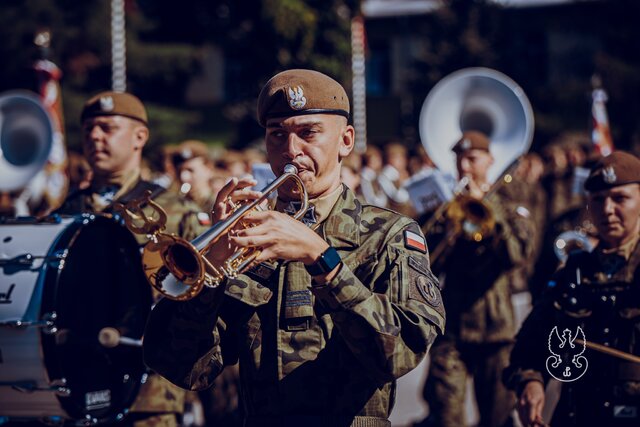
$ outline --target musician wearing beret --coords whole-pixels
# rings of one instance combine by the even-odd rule
[[[63,214],[74,214],[92,212],[114,214],[116,202],[123,203],[142,197],[146,191],[150,191],[152,199],[167,211],[167,231],[191,239],[206,229],[198,216],[199,210],[197,206],[155,184],[140,178],[142,151],[149,137],[148,119],[146,110],[142,102],[132,94],[115,92],[103,92],[86,101],[81,115],[84,155],[91,167],[92,179],[89,187],[71,193],[56,213]],[[125,420],[130,425],[142,427],[160,424],[167,427],[178,425],[180,415],[183,411],[185,392],[158,376],[152,374],[142,387]],[[146,242],[146,236],[137,236],[140,243]],[[146,214],[151,215],[149,209],[145,207]]]
[[[391,426],[388,417],[394,405],[396,379],[416,367],[425,356],[434,340],[444,329],[444,309],[437,281],[431,272],[425,241],[416,222],[388,210],[363,204],[340,182],[340,162],[353,150],[354,128],[348,124],[349,101],[343,87],[330,77],[312,70],[288,70],[274,76],[263,88],[258,99],[258,121],[266,130],[265,140],[269,162],[276,176],[282,175],[286,164],[293,164],[308,193],[311,207],[300,222],[287,214],[297,211],[301,192],[290,180],[279,188],[275,210],[254,211],[241,220],[254,227],[235,227],[205,255],[216,264],[231,254],[229,247],[262,248],[254,266],[234,279],[227,278],[216,288],[207,288],[186,302],[163,300],[154,308],[145,335],[144,347],[146,364],[174,383],[188,389],[199,390],[210,386],[223,367],[240,361],[241,396],[245,409],[247,426]],[[232,203],[260,196],[247,188],[256,183],[252,179],[232,179],[220,192],[213,207],[214,223],[229,217]]]
[[[597,231],[598,243],[592,253],[580,250],[571,253],[566,263],[550,281],[543,299],[536,305],[519,332],[509,368],[505,372],[505,381],[518,395],[518,412],[524,426],[545,426],[552,414],[551,425],[572,426],[640,426],[640,318],[640,162],[640,158],[622,151],[615,151],[595,164],[585,184],[588,195],[588,212]],[[557,389],[559,384],[561,389],[559,400],[551,398],[549,389]]]
[[[529,232],[531,223],[522,208],[508,198],[505,186],[492,189],[487,175],[494,159],[490,149],[490,139],[479,131],[466,131],[451,149],[456,156],[458,174],[464,186],[461,194],[448,205],[444,215],[424,224],[423,228],[431,251],[434,272],[441,281],[443,298],[447,306],[447,333],[436,340],[431,352],[431,361],[423,395],[429,406],[429,415],[426,426],[465,426],[465,400],[468,378],[473,377],[481,426],[502,426],[508,419],[513,408],[515,397],[502,383],[501,374],[506,365],[516,329],[514,310],[511,300],[512,291],[511,272],[523,262],[530,250]]]

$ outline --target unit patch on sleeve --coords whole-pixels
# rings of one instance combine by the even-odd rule
[[[404,230],[404,235],[405,247],[412,249],[418,250],[426,254],[427,250],[426,242],[425,238],[418,234],[408,230]]]

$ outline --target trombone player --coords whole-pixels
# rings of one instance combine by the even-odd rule
[[[234,279],[227,278],[216,288],[205,287],[197,296],[185,302],[162,300],[152,311],[145,335],[144,346],[147,365],[177,385],[196,391],[210,386],[224,366],[240,361],[241,393],[246,415],[245,426],[391,426],[388,417],[392,408],[396,379],[418,365],[444,327],[444,310],[436,280],[431,273],[425,241],[416,222],[385,209],[361,204],[340,179],[341,162],[354,148],[354,128],[348,124],[349,102],[344,88],[330,77],[312,70],[287,70],[267,81],[258,98],[258,121],[264,128],[268,160],[276,176],[281,175],[288,163],[295,166],[309,196],[310,207],[303,222],[294,220],[285,212],[296,211],[301,197],[300,189],[281,185],[275,211],[253,211],[203,254],[215,264],[231,255],[233,247],[262,248],[254,267]],[[234,178],[221,190],[213,206],[213,223],[232,218],[231,202],[263,197],[248,189],[256,181]]]
[[[429,405],[430,413],[426,426],[465,426],[464,412],[465,392],[468,377],[473,376],[481,426],[501,426],[506,422],[515,402],[513,394],[507,390],[501,382],[501,373],[507,362],[516,327],[511,299],[509,271],[523,260],[528,250],[527,233],[528,219],[513,214],[517,209],[501,192],[491,188],[487,176],[494,159],[490,151],[490,139],[479,131],[466,131],[453,147],[458,174],[467,181],[464,197],[467,201],[463,206],[460,199],[454,199],[447,208],[446,213],[430,230],[424,230],[430,248],[447,246],[434,261],[434,272],[441,279],[443,298],[447,303],[447,333],[436,340],[432,349],[430,369],[423,395]],[[478,209],[485,213],[479,219],[483,224],[470,223],[470,216],[477,216]],[[455,207],[464,214],[451,215]],[[489,231],[477,232],[490,223]]]

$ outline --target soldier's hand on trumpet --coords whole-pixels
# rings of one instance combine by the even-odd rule
[[[259,191],[251,190],[251,187],[256,185],[257,181],[250,176],[240,178],[232,177],[219,192],[213,205],[211,213],[212,223],[215,224],[226,219],[231,216],[237,203],[244,201],[257,199],[263,194]],[[228,239],[223,237],[218,240],[207,253],[207,258],[213,261],[221,261],[226,259],[235,251],[235,247],[230,243]]]
[[[241,247],[261,247],[262,251],[256,259],[256,263],[268,260],[280,260],[301,261],[307,265],[313,264],[325,250],[329,248],[329,244],[318,234],[302,222],[296,220],[284,213],[273,211],[265,211],[261,212],[253,212],[242,220],[253,226],[242,229],[233,230],[229,239],[232,244]],[[316,281],[329,280],[332,275],[325,277],[315,277]]]
[[[484,190],[482,185],[478,184],[471,175],[466,175],[468,179],[466,187],[467,194],[471,197],[477,200],[481,200],[484,196],[486,191]]]

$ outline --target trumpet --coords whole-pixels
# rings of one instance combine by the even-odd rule
[[[221,237],[225,236],[237,225],[244,228],[250,227],[249,223],[241,221],[243,217],[254,210],[263,210],[259,205],[288,180],[294,180],[300,195],[301,207],[292,217],[299,221],[308,210],[308,196],[302,180],[297,176],[298,171],[295,166],[288,164],[284,167],[284,173],[263,189],[261,197],[250,202],[231,203],[233,211],[227,219],[219,222],[190,242],[175,235],[162,232],[166,221],[166,213],[147,196],[130,202],[125,206],[120,205],[119,208],[127,226],[133,233],[150,235],[150,241],[145,245],[142,259],[144,272],[151,286],[167,298],[179,301],[186,301],[198,295],[204,287],[217,288],[225,278],[234,278],[250,267],[262,249],[258,247],[240,248],[224,261],[215,264],[207,258],[213,246]],[[145,215],[140,208],[146,204],[157,213],[158,219]],[[139,225],[141,219],[145,224]]]

